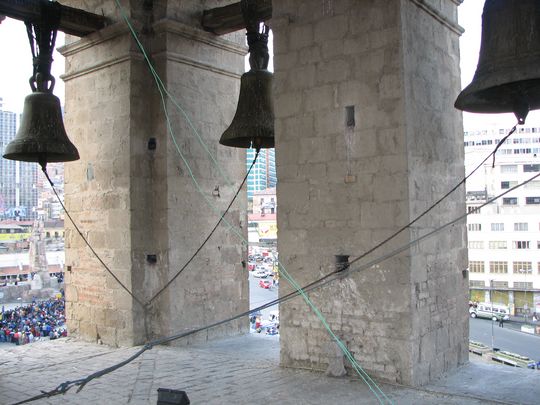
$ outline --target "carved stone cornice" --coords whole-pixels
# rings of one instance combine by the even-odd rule
[[[167,19],[163,19],[154,23],[152,27],[156,34],[165,32],[173,34],[192,40],[196,41],[230,52],[243,56],[247,55],[247,48],[245,45],[241,45],[209,33],[174,20]]]
[[[155,34],[170,34],[179,36],[184,39],[199,42],[225,52],[241,56],[245,56],[247,52],[247,47],[203,31],[173,20],[159,20],[152,27]],[[128,26],[123,22],[118,22],[90,35],[60,47],[59,52],[66,57],[72,56],[103,43],[131,34]],[[241,73],[225,69],[213,64],[195,59],[193,55],[184,55],[166,50],[150,53],[153,60],[162,58],[239,79]],[[124,54],[115,56],[81,68],[68,71],[62,76],[63,81],[67,81],[114,65],[132,60],[144,60],[143,54],[127,48]],[[140,31],[141,25],[134,22],[136,32]]]
[[[118,22],[113,24],[82,38],[58,48],[58,50],[64,57],[68,57],[92,47],[130,33],[129,29],[124,22]]]
[[[444,26],[448,28],[452,31],[458,35],[462,35],[465,31],[457,22],[450,19],[448,17],[432,6],[425,0],[409,0],[414,4],[427,13]],[[463,0],[449,0],[459,6]]]

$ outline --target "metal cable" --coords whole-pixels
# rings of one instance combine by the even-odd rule
[[[260,149],[256,149],[256,154],[247,172],[235,194],[226,209],[221,215],[214,227],[199,247],[193,254],[191,257],[177,273],[147,302],[147,306],[151,304],[153,300],[159,296],[184,270],[192,261],[203,248],[214,233],[233,204],[246,181],[251,171],[254,166],[259,155]]]
[[[54,389],[23,401],[17,403],[12,405],[17,405],[64,393],[74,386],[81,386],[77,392],[78,392],[90,381],[116,370],[132,361],[146,351],[156,346],[186,337],[205,330],[210,329],[262,310],[277,304],[283,303],[301,294],[323,287],[331,282],[349,275],[354,272],[365,270],[394,256],[408,249],[413,245],[426,239],[454,224],[464,219],[469,215],[509,193],[540,177],[540,173],[523,182],[490,199],[475,209],[460,216],[452,221],[448,222],[404,245],[354,269],[350,267],[345,270],[336,271],[318,279],[304,287],[294,291],[284,296],[248,311],[243,312],[234,316],[208,325],[193,329],[189,331],[153,340],[145,345],[137,352],[129,358],[117,364],[94,373],[84,378],[72,381],[67,381],[61,384]]]
[[[46,166],[42,164],[42,170],[45,176],[49,182],[62,208],[70,220],[72,224],[90,250],[106,270],[117,282],[144,310],[144,306],[145,307],[142,301],[137,298],[118,278],[110,269],[104,262],[91,245],[81,231],[69,213],[57,192],[55,187],[46,170]]]

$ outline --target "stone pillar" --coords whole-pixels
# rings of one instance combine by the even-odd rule
[[[354,259],[410,222],[460,181],[464,175],[462,115],[452,106],[460,89],[457,8],[460,1],[450,0],[431,2],[412,0],[330,0],[321,2],[274,0],[272,27],[274,31],[277,191],[280,207],[278,219],[280,261],[301,286],[335,270],[334,255],[349,255]],[[408,385],[420,385],[466,362],[468,357],[468,288],[465,220],[430,238],[363,271],[354,273],[310,294],[312,300],[361,365],[373,377]],[[280,306],[281,362],[285,366],[325,370],[335,354],[327,350],[331,338],[319,320],[300,297]],[[396,238],[354,265],[352,269],[404,245],[465,212],[464,189],[460,188],[434,210]],[[279,294],[284,295],[292,290],[282,277]]]
[[[66,58],[66,92],[65,121],[68,134],[79,150],[82,159],[65,165],[65,195],[67,208],[91,245],[119,280],[144,304],[151,302],[145,309],[125,291],[94,256],[70,223],[66,219],[66,293],[68,326],[72,334],[88,340],[98,340],[113,345],[131,345],[199,327],[248,310],[247,273],[241,263],[247,254],[238,237],[221,226],[194,260],[158,298],[151,299],[186,263],[211,231],[236,191],[245,173],[245,151],[220,146],[217,141],[232,119],[236,107],[240,76],[244,70],[244,36],[240,33],[217,37],[200,29],[203,3],[198,1],[174,2],[135,2],[126,11],[164,85],[182,110],[167,95],[161,95],[145,61],[113,1],[104,9],[101,1],[85,1],[86,11],[107,14],[115,23],[82,39],[69,37],[61,51]],[[247,240],[245,192],[238,197],[226,219],[238,228]],[[243,333],[249,329],[247,318],[207,332],[202,336]],[[199,142],[194,131],[202,138],[224,173],[218,169]],[[170,128],[162,105],[167,106]],[[219,197],[211,192],[219,185]],[[76,7],[79,2],[66,2]]]

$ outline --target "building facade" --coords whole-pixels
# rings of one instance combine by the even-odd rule
[[[248,213],[248,240],[251,246],[276,246],[277,242],[277,207],[276,188],[274,187],[259,191],[254,191],[252,199],[252,213]]]
[[[38,202],[37,213],[38,217],[46,221],[56,221],[64,219],[64,211],[59,200],[64,201],[64,163],[49,163],[47,166],[47,172],[54,185],[54,191],[44,176],[38,176],[37,182],[38,192]]]
[[[467,181],[468,232],[470,297],[474,301],[485,301],[508,305],[514,315],[532,316],[532,312],[540,312],[540,178],[531,181],[518,188],[512,189],[540,173],[540,127],[527,126],[520,128],[499,147],[494,160],[490,157]],[[464,132],[466,173],[471,173],[494,149],[509,130],[496,128]],[[507,191],[507,193],[478,210],[479,206]]]
[[[29,220],[36,218],[37,196],[38,198],[37,183],[37,166],[35,163],[10,160],[1,158],[0,161],[0,217],[4,219]],[[2,100],[0,97],[0,155],[3,155],[5,148],[8,144],[16,135],[17,123],[17,114],[13,112],[3,110]]]
[[[262,149],[247,179],[247,192],[248,198],[250,201],[253,197],[254,192],[261,191],[266,189],[275,187],[277,183],[276,167],[275,162],[275,149]],[[248,170],[252,163],[256,153],[255,149],[248,149],[246,156],[246,165]]]

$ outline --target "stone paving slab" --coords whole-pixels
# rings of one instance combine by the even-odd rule
[[[185,347],[160,346],[147,351],[128,365],[89,383],[77,394],[75,387],[65,394],[32,402],[42,404],[157,404],[157,388],[185,390],[192,404],[248,404],[272,402],[283,404],[379,404],[379,400],[361,380],[353,378],[332,378],[320,373],[279,367],[279,341],[277,337],[247,335],[204,344]],[[78,379],[127,359],[141,348],[111,348],[82,342],[69,338],[35,343],[23,346],[0,345],[0,403],[9,405],[53,389],[65,381]],[[499,403],[538,404],[540,381],[540,372],[482,364],[472,363],[457,372],[421,389],[417,389],[379,383],[382,392],[395,404],[493,404]]]

